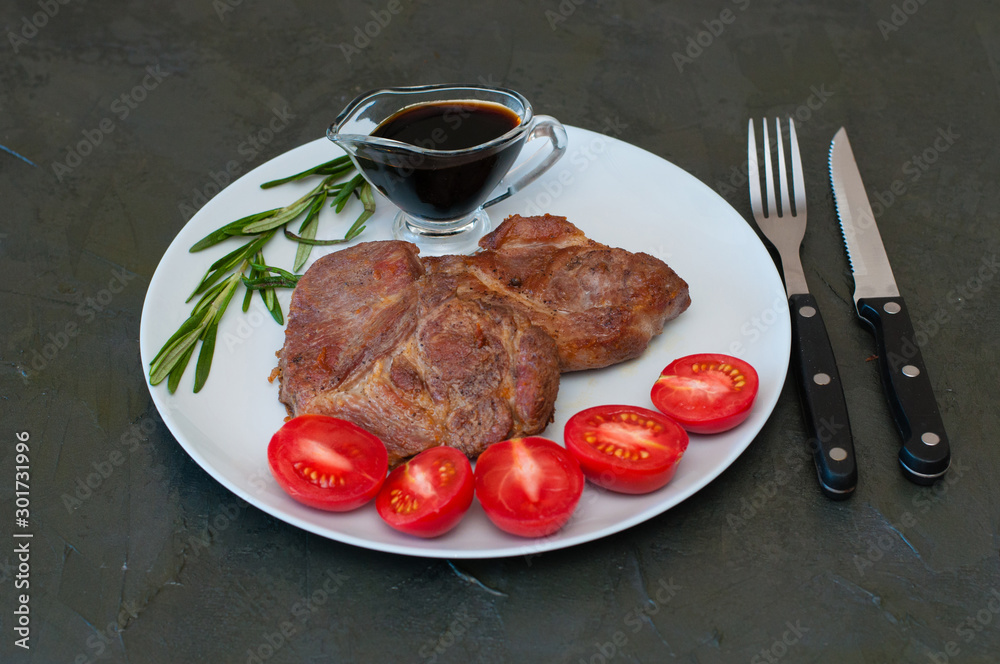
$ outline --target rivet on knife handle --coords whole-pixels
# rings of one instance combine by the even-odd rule
[[[927,370],[917,344],[905,303],[900,297],[880,298],[861,298],[857,303],[858,313],[872,328],[875,334],[881,377],[896,424],[904,443],[898,456],[902,467],[909,479],[918,484],[929,485],[945,474],[950,464],[950,446],[934,396]]]
[[[790,295],[789,302],[792,324],[794,370],[798,372],[798,378],[803,416],[811,436],[810,440],[821,488],[828,497],[834,499],[845,499],[851,496],[857,484],[858,476],[853,441],[844,393],[835,358],[821,314],[814,297],[808,293]]]

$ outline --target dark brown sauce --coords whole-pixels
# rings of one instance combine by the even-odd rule
[[[427,149],[444,150],[460,150],[481,145],[501,136],[519,125],[521,119],[515,112],[497,103],[465,101],[461,102],[435,102],[416,105],[402,110],[381,123],[371,135],[403,142]]]
[[[358,151],[358,158],[373,183],[404,211],[426,219],[448,221],[472,212],[493,190],[516,159],[523,144],[523,137],[506,145],[496,146],[460,158],[450,155],[411,153],[377,147]],[[477,147],[504,135],[520,124],[520,116],[501,104],[475,101],[425,103],[404,109],[380,123],[372,133],[372,137],[387,138],[430,150],[451,151]]]

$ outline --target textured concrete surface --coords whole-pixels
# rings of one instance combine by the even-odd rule
[[[13,663],[340,662],[996,662],[1000,651],[1000,586],[996,371],[1000,182],[1000,12],[993,0],[609,2],[561,1],[464,3],[398,0],[355,3],[181,0],[175,3],[8,0],[0,10],[0,144],[24,158],[0,150],[0,391],[0,660]],[[609,132],[674,162],[707,183],[749,219],[743,174],[747,118],[791,112],[798,117],[810,200],[810,225],[802,254],[842,368],[862,475],[857,495],[843,504],[827,501],[817,490],[793,384],[787,384],[772,417],[752,446],[714,483],[664,515],[613,537],[537,557],[450,563],[371,552],[309,535],[242,503],[193,462],[167,432],[149,398],[137,348],[143,294],[163,252],[226,165],[239,173],[321,135],[334,114],[360,91],[378,86],[453,81],[498,82],[524,92],[538,109],[573,125]],[[839,239],[825,167],[827,144],[840,125],[849,127],[901,289],[926,340],[923,348],[955,454],[948,481],[928,489],[908,484],[896,467],[897,438],[874,370],[872,337],[854,320],[848,264]],[[17,433],[30,435],[30,651],[16,646],[19,603],[15,481]],[[83,478],[110,459],[121,462],[78,504],[66,503]],[[266,143],[246,141],[272,122],[275,108],[291,117]]]

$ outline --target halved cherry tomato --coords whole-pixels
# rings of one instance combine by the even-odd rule
[[[391,472],[376,498],[377,511],[386,523],[396,529],[412,535],[429,538],[441,535],[455,527],[471,505],[474,494],[474,479],[472,467],[466,456],[455,448],[440,446],[425,450]]]
[[[675,474],[677,465],[688,446],[688,435],[676,422],[657,412],[640,407],[621,405],[602,405],[580,411],[569,419],[564,430],[566,447],[577,459],[585,476],[594,484],[613,491],[632,494],[648,493],[657,490],[669,482]]]
[[[758,391],[759,382],[757,373],[749,363],[737,358],[721,354],[695,354],[675,360],[665,368],[651,390],[651,399],[656,408],[675,420],[691,433],[709,434],[723,432],[736,426],[747,418]]]
[[[556,442],[540,437],[525,437],[496,443],[490,446],[478,458],[475,469],[475,493],[488,517],[497,527],[509,533],[525,537],[539,537],[556,532],[569,520],[580,499],[584,484],[584,477],[575,458]]]
[[[309,506],[330,511],[348,511],[359,507],[376,496],[385,479],[388,466],[388,456],[385,446],[377,437],[352,423],[332,417],[311,414],[299,416],[285,423],[271,439],[268,449],[268,464],[273,475],[282,488],[294,499]]]

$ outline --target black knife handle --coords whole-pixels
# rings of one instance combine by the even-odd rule
[[[928,486],[945,474],[950,464],[950,446],[933,392],[932,386],[914,334],[910,318],[904,300],[899,296],[883,298],[863,298],[858,300],[857,305],[859,316],[870,325],[875,335],[880,369],[884,390],[903,442],[899,457],[904,474],[915,483]]]
[[[837,500],[846,499],[853,494],[858,477],[853,441],[843,387],[829,337],[815,298],[809,294],[794,294],[789,299],[792,327],[794,370],[796,375],[804,420],[811,435],[810,441],[821,489],[827,497]]]

